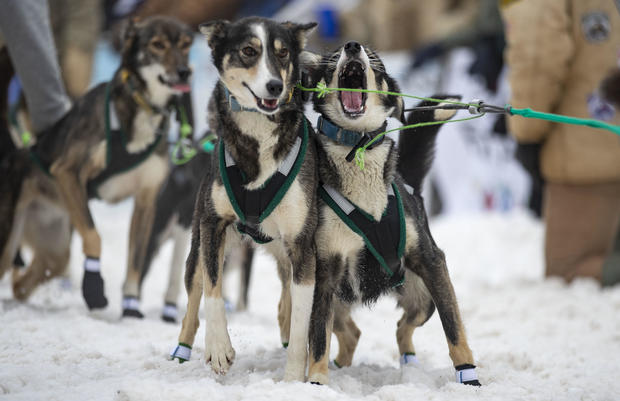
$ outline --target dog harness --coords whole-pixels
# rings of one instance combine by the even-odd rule
[[[308,135],[307,120],[304,118],[293,146],[276,171],[261,187],[255,190],[249,190],[245,188],[246,182],[244,174],[226,149],[222,139],[219,144],[219,165],[220,175],[233,208],[240,221],[237,225],[237,229],[240,233],[248,235],[256,242],[263,244],[274,240],[261,232],[259,226],[274,210],[288,191],[300,170],[305,157],[308,141]]]
[[[132,153],[127,150],[127,141],[126,136],[122,129],[112,100],[110,95],[111,89],[111,85],[109,82],[106,87],[105,106],[104,115],[106,139],[107,143],[106,152],[106,167],[94,178],[88,181],[87,186],[88,198],[98,197],[97,190],[100,185],[107,180],[112,177],[130,170],[136,167],[150,156],[160,143],[161,139],[167,131],[167,118],[163,119],[155,135],[155,140],[142,151],[137,153]]]
[[[351,202],[334,188],[326,184],[321,184],[318,191],[320,197],[350,229],[362,238],[368,251],[376,260],[390,278],[395,278],[391,282],[395,285],[401,284],[405,274],[401,271],[401,260],[404,253],[406,237],[406,230],[403,203],[397,187],[393,182],[388,189],[388,203],[380,221],[375,220],[372,216]]]

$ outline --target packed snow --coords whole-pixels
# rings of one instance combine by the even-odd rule
[[[330,384],[323,386],[281,382],[286,358],[278,336],[277,307],[280,286],[273,259],[260,252],[254,262],[248,311],[228,313],[230,337],[238,355],[227,376],[216,376],[204,362],[204,315],[190,361],[182,364],[168,360],[168,353],[176,344],[181,325],[164,323],[159,317],[167,281],[171,247],[168,243],[162,249],[143,288],[142,307],[147,316],[143,320],[121,319],[121,286],[124,279],[127,235],[132,204],[129,200],[115,207],[92,201],[93,213],[103,239],[103,273],[110,305],[104,312],[88,313],[79,290],[82,271],[81,243],[78,234],[73,239],[69,279],[54,279],[37,290],[25,304],[12,298],[9,275],[0,282],[0,399],[15,400],[249,400],[461,400],[615,400],[620,392],[617,373],[620,369],[620,288],[602,290],[591,280],[581,280],[569,285],[543,278],[543,226],[524,212],[436,218],[430,225],[436,241],[444,249],[483,387],[477,388],[456,384],[444,334],[437,314],[413,335],[420,366],[401,372],[394,332],[400,315],[393,299],[386,296],[371,308],[358,308],[353,315],[362,332],[352,367],[330,370]],[[232,271],[226,278],[226,296],[236,300],[238,272]],[[337,352],[335,336],[331,352],[332,360]],[[179,303],[185,309],[185,293]]]

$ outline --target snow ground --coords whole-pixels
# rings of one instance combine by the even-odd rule
[[[286,355],[280,344],[276,313],[280,288],[273,260],[261,253],[255,261],[248,312],[229,314],[229,331],[238,357],[226,377],[217,377],[203,364],[204,325],[200,326],[191,360],[183,365],[166,360],[170,350],[176,343],[181,324],[166,324],[159,319],[171,249],[170,243],[163,248],[144,286],[143,307],[145,320],[120,320],[121,287],[124,277],[127,235],[131,201],[113,207],[93,201],[93,213],[103,238],[103,273],[110,305],[104,313],[89,314],[81,298],[80,287],[82,255],[79,236],[74,236],[70,272],[71,289],[63,288],[60,280],[54,280],[37,290],[26,304],[13,301],[8,276],[0,282],[0,400],[246,400],[424,400],[615,400],[620,392],[617,373],[620,369],[620,288],[601,291],[593,281],[582,280],[567,286],[556,280],[542,280],[542,252],[543,226],[523,213],[441,218],[432,222],[431,230],[445,252],[483,387],[475,388],[456,384],[438,314],[413,335],[421,367],[401,374],[395,337],[396,323],[400,315],[391,298],[383,298],[372,308],[359,308],[353,316],[363,332],[352,367],[330,371],[331,383],[326,386],[281,382]],[[225,284],[230,298],[234,300],[237,280],[233,271]],[[332,346],[332,358],[338,349]],[[186,302],[185,293],[179,305]]]

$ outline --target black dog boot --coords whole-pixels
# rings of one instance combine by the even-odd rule
[[[122,305],[123,310],[122,315],[124,317],[130,317],[142,319],[144,316],[139,309],[139,300],[135,297],[127,296],[123,298]]]
[[[161,317],[163,321],[170,323],[176,323],[177,315],[178,314],[176,304],[166,302],[162,311],[162,315]]]
[[[481,386],[479,381],[475,370],[476,366],[471,364],[464,364],[455,367],[456,371],[456,381],[468,385],[477,386]]]
[[[87,257],[84,264],[84,273],[82,285],[82,291],[85,302],[90,310],[97,309],[101,309],[107,306],[108,302],[104,294],[104,284],[103,279],[100,273],[100,263],[99,259]]]

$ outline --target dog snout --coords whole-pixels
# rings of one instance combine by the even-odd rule
[[[282,92],[283,88],[283,84],[282,81],[278,80],[270,80],[266,85],[267,90],[270,95],[275,97],[279,96]]]
[[[186,66],[181,66],[177,68],[177,72],[178,76],[181,81],[186,82],[191,74],[191,69]]]
[[[361,50],[361,44],[355,41],[351,41],[347,43],[346,43],[344,47],[346,53],[350,55],[354,55],[358,54]]]

